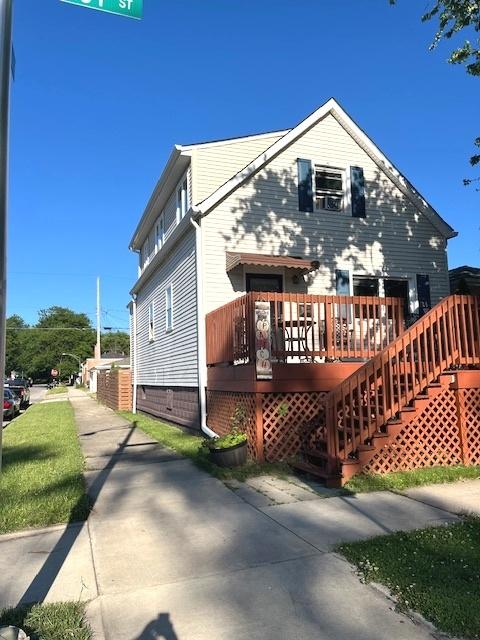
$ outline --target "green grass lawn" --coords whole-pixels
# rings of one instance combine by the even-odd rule
[[[359,573],[365,581],[373,581],[386,585],[398,600],[400,607],[417,611],[442,631],[468,638],[480,638],[480,519],[470,517],[461,523],[390,535],[356,543],[341,545],[338,549],[351,562],[357,566]]]
[[[0,534],[32,527],[41,527],[59,523],[85,519],[88,514],[88,504],[82,472],[84,462],[76,432],[72,406],[67,402],[35,404],[3,431],[3,466],[0,478]]]
[[[85,618],[85,604],[78,602],[64,602],[60,603],[26,606],[0,611],[0,625],[6,626],[11,625],[23,629],[32,640],[91,640],[92,632]]]
[[[191,459],[200,467],[212,475],[222,480],[236,479],[242,481],[250,477],[267,474],[283,477],[292,472],[286,463],[267,463],[261,464],[254,462],[249,462],[244,466],[232,469],[221,468],[209,461],[207,450],[200,447],[203,439],[199,436],[187,433],[180,429],[144,415],[122,411],[118,414],[132,422],[136,421],[139,428],[160,443],[176,451],[180,454]]]
[[[363,492],[385,490],[392,490],[401,491],[410,488],[423,485],[453,482],[466,479],[473,479],[480,478],[480,466],[472,467],[459,466],[451,467],[441,467],[440,466],[420,469],[416,469],[412,471],[390,473],[382,475],[378,474],[360,474],[354,477],[345,485],[345,489],[352,492]]]
[[[47,390],[47,395],[51,395],[64,394],[68,392],[68,390],[66,386],[61,385],[59,386],[53,387]]]

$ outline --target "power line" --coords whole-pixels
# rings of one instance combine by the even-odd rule
[[[58,330],[67,331],[88,331],[95,332],[95,329],[91,327],[90,328],[84,327],[37,327],[33,326],[29,327],[10,327],[6,326],[7,331],[24,331],[28,330],[41,331],[60,331]],[[129,329],[125,327],[112,327],[108,329],[114,330],[123,331],[128,331]]]
[[[70,277],[91,278],[96,277],[96,275],[85,273],[70,273],[62,271],[61,273],[57,272],[50,272],[28,271],[9,271],[10,275],[49,276],[55,277],[57,278],[61,276]],[[135,276],[122,276],[110,274],[106,274],[99,276],[103,279],[111,279],[128,280],[131,282],[135,280]]]

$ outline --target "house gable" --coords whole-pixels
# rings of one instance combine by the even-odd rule
[[[335,118],[340,125],[367,154],[380,170],[386,175],[421,214],[425,216],[438,231],[446,238],[456,237],[457,233],[452,229],[387,158],[336,101],[332,98],[299,124],[279,139],[210,195],[197,205],[193,207],[194,212],[202,216],[206,215],[227,196],[271,162],[280,154],[329,115]]]
[[[205,280],[205,311],[210,311],[246,291],[246,273],[263,271],[239,267],[227,273],[225,267],[225,252],[234,252],[299,257],[319,262],[319,270],[307,276],[295,277],[291,270],[267,269],[283,276],[284,290],[294,293],[336,294],[335,271],[347,269],[352,276],[373,276],[381,280],[398,278],[409,282],[411,299],[415,305],[417,274],[429,275],[433,302],[448,294],[448,283],[446,255],[446,228],[453,231],[437,217],[435,226],[430,217],[419,212],[419,207],[387,174],[333,113],[327,113],[257,170],[253,172],[208,210],[201,223],[204,246],[203,272]],[[340,168],[348,180],[351,167],[361,168],[364,176],[366,196],[366,217],[353,217],[349,202],[342,211],[299,210],[298,159],[306,159],[313,166]],[[350,187],[346,185],[345,194],[349,195]]]

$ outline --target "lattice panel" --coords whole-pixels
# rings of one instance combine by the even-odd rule
[[[248,449],[249,455],[253,458],[257,458],[256,437],[255,398],[253,393],[240,393],[216,391],[208,391],[207,396],[207,406],[208,424],[210,428],[220,435],[224,435],[232,429],[232,419],[237,407],[241,407],[245,410],[246,418],[246,424],[245,429],[248,439]]]
[[[365,472],[382,473],[396,471],[411,470],[417,468],[440,465],[445,466],[462,464],[461,446],[455,397],[455,392],[449,389],[445,389],[409,424],[405,427],[395,439],[380,450],[364,468]]]
[[[302,443],[302,432],[306,424],[318,419],[320,424],[324,411],[324,401],[327,394],[323,392],[293,392],[289,393],[269,393],[262,396],[264,442],[265,459],[271,462],[285,459],[294,456],[300,451]]]
[[[463,413],[466,435],[466,448],[468,464],[475,465],[480,465],[480,389],[465,389],[463,392]]]

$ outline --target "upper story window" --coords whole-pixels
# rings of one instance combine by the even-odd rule
[[[342,169],[333,168],[329,167],[315,166],[314,178],[315,208],[318,210],[322,210],[338,212],[344,209],[345,186],[344,173]]]
[[[171,331],[173,328],[173,285],[169,285],[166,290],[166,294],[165,298],[166,302],[166,331]]]
[[[148,310],[148,334],[149,340],[150,342],[154,340],[155,335],[154,328],[154,304],[152,301],[149,305]]]
[[[162,213],[155,226],[155,253],[157,253],[162,247],[164,243],[164,214]]]
[[[177,190],[177,224],[181,221],[186,214],[188,210],[188,181],[186,177],[182,183]]]
[[[142,253],[142,264],[144,270],[148,265],[150,260],[149,249],[149,241],[148,237],[143,246]]]

